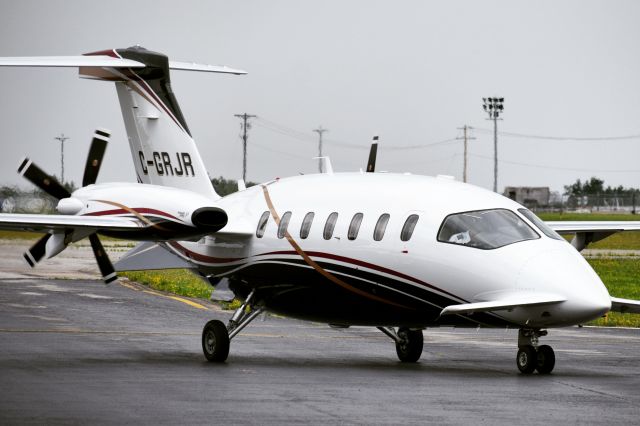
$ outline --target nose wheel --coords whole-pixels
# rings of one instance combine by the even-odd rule
[[[416,362],[420,359],[423,349],[423,334],[421,329],[411,329],[404,327],[400,327],[396,332],[393,328],[387,327],[378,327],[378,329],[395,341],[397,356],[401,362],[410,363]]]
[[[547,331],[520,329],[518,344],[519,348],[516,359],[517,366],[520,372],[524,374],[531,374],[537,370],[539,374],[547,374],[551,373],[555,365],[555,354],[552,348],[548,345],[544,345],[538,346],[538,338],[547,334]]]

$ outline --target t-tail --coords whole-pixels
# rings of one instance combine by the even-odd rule
[[[131,48],[107,50],[89,53],[82,56],[0,58],[0,66],[34,66],[79,67],[80,77],[115,82],[138,182],[143,183],[186,189],[214,199],[220,198],[214,190],[204,164],[171,88],[170,73],[171,69],[238,74],[246,73],[229,67],[170,61],[165,55],[136,46]]]

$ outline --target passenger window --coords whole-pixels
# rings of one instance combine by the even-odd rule
[[[291,216],[291,212],[287,211],[282,217],[279,224],[277,234],[278,238],[281,239],[286,235],[287,229]]]
[[[264,234],[268,220],[268,219],[270,215],[269,211],[265,211],[260,218],[258,224],[256,232],[256,237],[258,238],[262,238]]]
[[[375,227],[373,237],[375,241],[381,241],[384,235],[390,216],[391,215],[385,213],[385,214],[381,215],[378,220]]]
[[[302,239],[306,239],[309,235],[312,223],[314,217],[314,213],[312,212],[308,212],[305,216],[302,223],[300,231],[300,238]]]
[[[357,237],[361,223],[362,223],[363,215],[362,213],[358,213],[353,216],[348,231],[348,239],[351,240],[355,240]]]
[[[406,241],[410,240],[416,225],[418,221],[419,216],[416,214],[412,214],[406,220],[401,231],[401,241]]]
[[[328,216],[324,229],[323,236],[325,240],[329,240],[332,236],[334,231],[338,216],[338,212],[333,212]]]

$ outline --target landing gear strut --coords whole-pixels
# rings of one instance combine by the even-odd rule
[[[397,332],[392,327],[378,327],[378,329],[395,341],[397,356],[401,362],[413,363],[418,361],[421,356],[423,348],[423,337],[422,330],[418,329],[411,329],[404,327],[400,327]]]
[[[228,356],[230,345],[230,341],[256,317],[263,311],[263,308],[254,305],[255,289],[249,295],[241,306],[236,310],[226,326],[219,320],[211,320],[204,327],[202,335],[202,346],[205,357],[210,362],[225,362]]]
[[[555,365],[555,355],[553,349],[547,345],[538,346],[539,337],[547,335],[547,331],[530,329],[520,329],[518,339],[518,351],[516,360],[518,368],[522,374],[531,374],[536,370],[541,374],[550,374]]]

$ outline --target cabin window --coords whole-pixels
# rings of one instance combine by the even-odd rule
[[[408,217],[403,226],[400,237],[402,241],[409,241],[412,235],[416,225],[418,221],[419,216],[417,214],[413,214]]]
[[[323,235],[323,239],[327,240],[331,239],[332,236],[334,231],[338,216],[338,212],[334,212],[329,215],[325,224]]]
[[[493,209],[458,213],[447,216],[442,224],[438,234],[438,241],[482,249],[494,249],[518,242],[541,238],[528,224],[512,211],[504,209]]]
[[[277,236],[280,240],[281,239],[286,235],[287,229],[291,216],[292,212],[288,211],[281,217],[277,232]]]
[[[306,239],[309,235],[314,216],[314,212],[308,212],[305,216],[302,223],[300,231],[300,238],[302,239]]]
[[[258,238],[262,238],[264,234],[268,220],[270,215],[269,211],[265,211],[261,216],[259,220],[256,232],[256,237]]]
[[[522,208],[517,210],[530,221],[541,231],[547,236],[554,239],[565,241],[564,238],[551,228],[536,215],[528,209]]]
[[[357,237],[361,223],[362,223],[363,215],[362,213],[356,213],[353,217],[349,226],[348,233],[348,239],[351,240],[355,240]]]
[[[374,231],[373,237],[375,241],[381,241],[384,235],[390,216],[389,214],[385,213],[380,216],[375,226]]]

